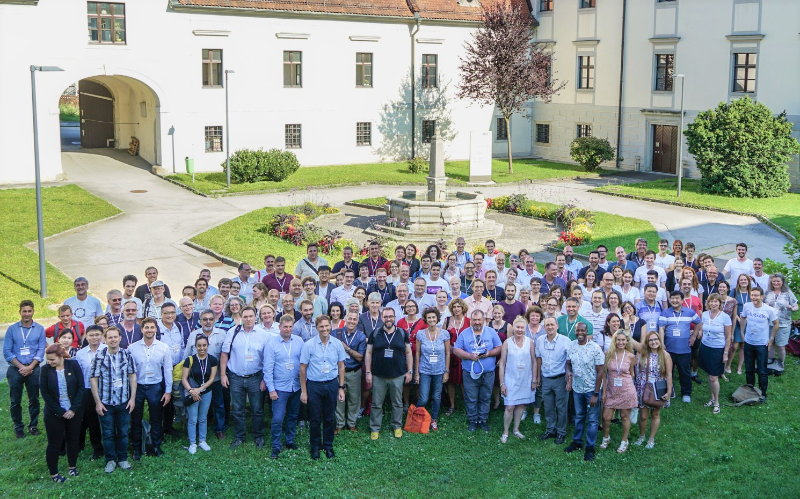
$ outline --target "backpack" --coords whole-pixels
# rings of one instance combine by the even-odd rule
[[[424,407],[417,407],[412,404],[409,408],[404,429],[410,433],[417,433],[428,434],[431,423],[431,416]]]
[[[790,338],[786,347],[787,352],[791,354],[796,356],[800,356],[800,339],[796,338]]]
[[[155,455],[155,448],[152,441],[151,432],[151,427],[150,423],[146,420],[142,420],[142,446],[141,451],[142,455]]]
[[[778,367],[778,363],[776,361],[775,363],[771,364],[767,367],[767,372],[768,376],[772,376],[779,377],[784,374],[784,370],[782,367]]]
[[[746,384],[740,386],[732,395],[735,408],[744,405],[753,405],[759,402],[759,400],[762,394],[759,388],[754,387],[753,385]]]

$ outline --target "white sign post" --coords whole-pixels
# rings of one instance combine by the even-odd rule
[[[487,131],[481,132],[477,131],[470,132],[470,170],[469,183],[491,183],[492,165],[492,137],[491,132]]]

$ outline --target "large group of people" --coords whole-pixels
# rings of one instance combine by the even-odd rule
[[[311,458],[334,457],[334,438],[340,431],[358,432],[357,419],[368,416],[369,439],[380,439],[386,405],[392,437],[403,438],[403,419],[411,404],[430,409],[430,431],[438,430],[441,418],[454,415],[458,391],[464,396],[466,432],[489,431],[489,413],[503,403],[501,442],[526,438],[519,426],[531,410],[533,423],[545,427],[538,439],[566,444],[569,421],[575,427],[565,453],[583,450],[585,461],[594,460],[597,437],[602,427],[601,450],[611,446],[610,427],[617,414],[623,430],[617,453],[628,451],[631,423],[638,424],[639,436],[632,444],[653,449],[662,411],[675,396],[673,373],[683,402],[690,404],[700,368],[706,373],[710,399],[704,406],[720,414],[720,380],[732,374],[734,357],[748,384],[759,386],[762,403],[767,400],[768,368],[783,369],[792,316],[799,304],[781,274],[765,275],[761,259],[749,260],[745,243],[736,245],[737,255],[720,270],[710,255],[696,254],[693,243],[658,241],[656,252],[640,237],[631,249],[615,248],[613,261],[604,245],[589,253],[586,266],[574,258],[573,247],[567,246],[540,269],[526,249],[507,255],[489,239],[481,250],[469,253],[460,237],[451,253],[441,242],[420,252],[414,244],[396,246],[393,259],[384,258],[379,242],[371,242],[364,262],[355,261],[349,246],[332,268],[313,243],[290,275],[283,255],[266,255],[261,271],[241,263],[236,277],[211,282],[211,272],[204,268],[194,282],[171,291],[153,267],[146,269],[144,284],[131,274],[121,278],[121,288],[106,292],[106,306],[90,294],[86,278],[74,280],[75,294],[58,309],[58,322],[46,329],[34,321],[34,304],[27,299],[19,304],[20,321],[7,328],[2,352],[9,365],[10,411],[17,439],[27,437],[22,414],[22,390],[28,392],[29,435],[39,435],[40,394],[45,401],[46,461],[53,482],[65,481],[58,468],[59,456],[67,455],[69,476],[78,476],[77,461],[88,431],[93,459],[105,459],[105,473],[132,468],[131,461],[162,455],[165,436],[188,438],[188,453],[211,452],[210,435],[220,440],[233,428],[232,450],[246,442],[248,407],[251,437],[257,449],[265,446],[265,416],[270,413],[269,442],[272,459],[297,448],[297,429],[308,427]]]

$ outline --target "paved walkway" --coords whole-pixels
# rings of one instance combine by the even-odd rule
[[[255,209],[267,206],[288,206],[306,201],[323,202],[338,205],[353,199],[378,196],[398,191],[404,187],[372,185],[229,197],[214,199],[194,195],[145,171],[140,159],[131,157],[123,151],[83,150],[63,153],[63,164],[68,180],[109,201],[125,212],[113,220],[49,239],[46,244],[47,258],[70,277],[85,276],[90,280],[90,289],[100,297],[109,289],[121,287],[121,276],[131,273],[141,277],[149,264],[158,267],[162,277],[178,294],[180,285],[194,281],[202,267],[211,267],[214,280],[234,273],[228,266],[221,266],[211,258],[184,245],[185,240],[209,228]],[[586,192],[591,188],[607,183],[608,179],[563,181],[464,189],[481,191],[491,197],[506,193],[525,192],[530,198],[557,203],[573,200],[588,208],[650,220],[661,234],[670,239],[675,238],[695,242],[699,250],[715,248],[714,256],[727,259],[733,255],[733,243],[746,240],[751,248],[750,254],[785,261],[781,249],[787,240],[754,218],[639,201]]]

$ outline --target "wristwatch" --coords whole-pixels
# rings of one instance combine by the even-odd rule
[[[598,392],[594,392],[594,396],[597,397],[599,397],[599,393]]]
[[[451,371],[448,369],[446,369],[445,372],[448,373]]]
[[[409,374],[413,374],[413,371],[409,370],[408,373]]]
[[[345,389],[345,385],[339,385],[339,389],[345,390],[343,389]]]

